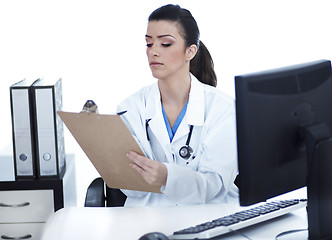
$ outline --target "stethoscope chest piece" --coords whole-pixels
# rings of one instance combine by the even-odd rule
[[[193,151],[191,147],[188,145],[181,147],[179,151],[179,155],[183,158],[185,159],[189,159]]]

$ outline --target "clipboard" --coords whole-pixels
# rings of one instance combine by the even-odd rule
[[[143,155],[144,155],[142,151],[119,115],[108,115],[84,112],[77,113],[58,111],[58,114],[85,153],[105,182],[108,187],[140,191],[161,193],[159,187],[148,184],[138,172],[128,165],[132,162],[126,155],[131,150]]]

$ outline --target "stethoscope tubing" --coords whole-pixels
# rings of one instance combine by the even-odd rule
[[[192,153],[192,149],[189,144],[190,144],[190,142],[194,126],[192,125],[190,125],[190,127],[188,135],[186,142],[186,144],[182,147],[180,148],[179,153],[180,156],[185,159],[189,159]],[[149,121],[152,119],[147,119],[145,124],[146,130],[147,140],[150,141],[148,130],[149,125]],[[184,150],[186,151],[183,151]]]

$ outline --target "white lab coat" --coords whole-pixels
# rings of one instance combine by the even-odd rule
[[[167,184],[161,188],[161,193],[151,193],[128,190],[122,190],[127,196],[125,206],[164,205],[174,205],[212,203],[220,203],[238,201],[238,189],[233,183],[237,174],[236,128],[234,100],[217,89],[199,82],[192,74],[191,86],[187,111],[171,143],[170,142],[165,123],[163,118],[158,83],[145,87],[119,104],[117,111],[127,113],[121,114],[122,118],[147,157],[156,160],[165,164],[167,168]],[[179,156],[179,149],[185,145],[189,131],[189,124],[194,126],[190,142],[193,152],[191,159],[186,160]],[[149,142],[146,133],[146,122],[150,118],[148,126]]]

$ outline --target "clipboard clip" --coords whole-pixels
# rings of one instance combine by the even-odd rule
[[[98,108],[98,107],[94,101],[92,100],[87,100],[83,107],[82,111],[80,112],[96,113],[98,114],[99,113]]]

